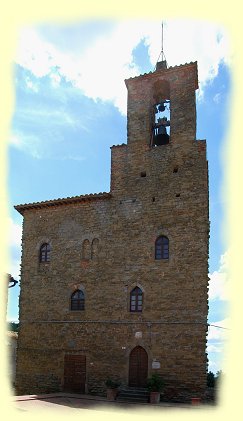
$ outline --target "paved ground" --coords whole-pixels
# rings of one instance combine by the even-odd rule
[[[81,395],[62,393],[55,393],[57,394],[21,396],[15,396],[13,399],[15,408],[20,411],[33,411],[52,410],[70,412],[76,412],[82,409],[100,411],[110,411],[114,410],[122,412],[129,412],[145,410],[144,412],[153,411],[175,409],[183,410],[209,408],[209,405],[195,405],[168,403],[162,403],[154,405],[148,404],[139,404],[115,402],[110,402],[101,397],[88,395]]]

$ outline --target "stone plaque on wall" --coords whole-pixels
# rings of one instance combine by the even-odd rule
[[[155,369],[159,369],[160,367],[160,362],[158,361],[153,361],[152,364],[152,368]]]

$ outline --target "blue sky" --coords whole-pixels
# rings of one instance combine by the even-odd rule
[[[95,20],[66,25],[43,24],[35,27],[23,27],[19,32],[13,72],[13,82],[15,90],[15,109],[12,119],[8,153],[9,159],[8,189],[9,195],[10,248],[11,262],[9,273],[19,280],[20,247],[22,218],[12,207],[17,204],[98,192],[109,191],[110,175],[110,146],[126,142],[126,102],[127,94],[124,79],[153,70],[161,50],[161,22],[140,20],[118,21]],[[231,85],[231,60],[228,36],[224,29],[208,22],[198,21],[173,20],[164,23],[164,51],[168,64],[172,66],[198,60],[199,86],[197,93],[197,139],[207,139],[207,152],[209,164],[210,204],[210,214],[211,228],[210,232],[209,285],[209,322],[218,326],[228,327],[227,271],[229,251],[223,234],[226,200],[223,194],[225,171],[222,159],[223,149],[228,138],[227,116],[229,112]],[[208,337],[209,369],[215,372],[223,367],[223,346],[227,330],[210,327]],[[8,320],[17,320],[19,286],[9,290]]]

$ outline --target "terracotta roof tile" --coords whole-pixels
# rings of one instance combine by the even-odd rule
[[[22,216],[24,211],[30,209],[55,206],[81,202],[83,201],[101,199],[106,199],[111,197],[111,193],[104,192],[100,193],[89,194],[83,195],[64,198],[60,198],[51,200],[36,202],[26,204],[22,204],[14,206],[14,207]]]
[[[197,65],[197,61],[195,62],[191,62],[174,66],[170,66],[166,69],[164,70],[169,71],[167,70],[172,70],[189,66],[194,65],[198,66]],[[154,73],[156,73],[156,71],[151,71],[148,73],[144,73],[144,74],[129,78],[125,80],[125,82],[128,81],[138,79],[138,78],[145,77]]]
[[[121,144],[113,145],[109,148],[118,147],[123,147],[128,145],[124,143]]]

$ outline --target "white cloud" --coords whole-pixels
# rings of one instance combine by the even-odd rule
[[[41,107],[43,108],[37,107],[39,108],[30,108],[22,109],[19,113],[20,117],[27,120],[28,118],[28,122],[37,122],[41,121],[41,122],[45,121],[45,124],[50,122],[54,124],[54,126],[70,125],[71,126],[76,127],[80,123],[74,119],[71,115],[70,113],[65,110],[60,108],[59,110],[48,108],[49,109]]]
[[[52,84],[52,87],[57,88],[60,86],[61,77],[58,72],[52,72],[50,75],[51,80]]]
[[[214,95],[213,100],[217,105],[221,100],[221,95],[222,94],[218,93]]]
[[[25,106],[19,110],[16,118],[19,121],[18,130],[14,129],[11,134],[9,140],[10,145],[29,154],[36,159],[49,158],[53,156],[52,149],[52,145],[57,142],[61,143],[63,141],[64,131],[68,129],[77,130],[80,132],[89,132],[88,125],[80,119],[75,118],[74,114],[63,103],[62,106],[57,109],[51,105],[43,107],[37,107]]]
[[[220,362],[216,361],[218,362],[212,361],[210,358],[208,365],[208,372],[210,372],[210,371],[214,373],[215,373],[220,370]]]
[[[214,271],[213,273],[209,275],[210,279],[209,284],[209,299],[211,300],[216,299],[225,300],[227,299],[226,288],[227,274],[219,271]]]
[[[29,77],[27,77],[25,81],[26,82],[26,86],[30,89],[37,93],[38,91],[38,87],[37,85],[33,83]]]
[[[14,133],[10,136],[9,143],[17,148],[21,149],[22,142],[21,138],[18,133]]]
[[[212,300],[216,299],[223,300],[228,300],[229,294],[228,288],[228,284],[229,280],[228,281],[229,257],[229,251],[228,251],[222,255],[220,259],[220,263],[219,270],[209,274],[209,299]]]
[[[124,79],[138,75],[140,70],[134,65],[132,53],[134,48],[144,39],[148,47],[153,68],[161,50],[161,25],[159,21],[128,20],[117,23],[109,34],[93,38],[89,48],[84,49],[82,53],[64,53],[58,46],[58,40],[53,44],[42,39],[36,28],[26,28],[22,30],[19,39],[19,46],[16,61],[22,66],[28,69],[37,77],[51,75],[54,82],[58,83],[58,77],[55,82],[53,74],[54,69],[58,68],[59,75],[63,76],[75,86],[82,90],[85,95],[91,98],[112,101],[119,109],[121,113],[126,114],[126,98],[127,94],[124,83]],[[222,60],[229,63],[229,53],[228,40],[222,29],[208,22],[183,20],[166,21],[164,32],[164,49],[168,63],[173,66],[197,60],[199,67],[199,79],[202,87],[210,80],[217,75],[219,64]]]
[[[220,261],[220,267],[222,271],[226,271],[229,267],[230,258],[230,254],[229,250],[226,252],[222,255],[221,254]]]
[[[11,246],[15,246],[19,247],[21,246],[22,232],[22,225],[14,222],[10,217],[9,219],[9,245]]]
[[[68,156],[64,155],[66,156],[53,157],[52,159],[60,161],[72,160],[73,161],[82,161],[86,160],[86,157],[77,155],[66,155]]]
[[[218,342],[221,341],[225,341],[226,338],[227,340],[228,335],[228,331],[230,324],[230,322],[228,318],[225,318],[224,320],[213,322],[211,326],[209,326],[208,333],[208,341],[214,341]]]
[[[20,273],[21,248],[22,232],[22,224],[14,222],[14,220],[13,219],[9,217],[8,219],[9,233],[8,242],[10,249],[15,252],[14,253],[15,257],[14,258],[10,257],[9,260],[9,267],[7,271],[14,277],[14,279],[18,280]]]
[[[12,275],[15,280],[18,280],[20,275],[20,268],[21,260],[20,258],[18,259],[11,259],[10,262],[10,270],[8,272]]]
[[[16,61],[24,67],[32,71],[35,76],[40,77],[47,75],[49,73],[52,66],[55,66],[56,54],[55,50],[50,43],[45,42],[40,38],[35,30],[31,28],[25,28],[20,31],[19,42],[17,52]]]
[[[210,325],[208,329],[207,344],[207,351],[209,354],[209,363],[208,370],[215,372],[219,371],[224,366],[226,358],[225,347],[226,342],[229,338],[230,321],[227,317],[223,320],[213,322],[211,326]]]
[[[215,344],[213,345],[208,345],[207,348],[207,352],[219,353],[222,352],[222,345],[221,343],[216,345]]]
[[[9,140],[10,144],[17,148],[18,149],[23,150],[31,154],[33,158],[40,159],[42,156],[43,152],[42,147],[39,137],[33,134],[28,134],[19,132],[13,132]]]

